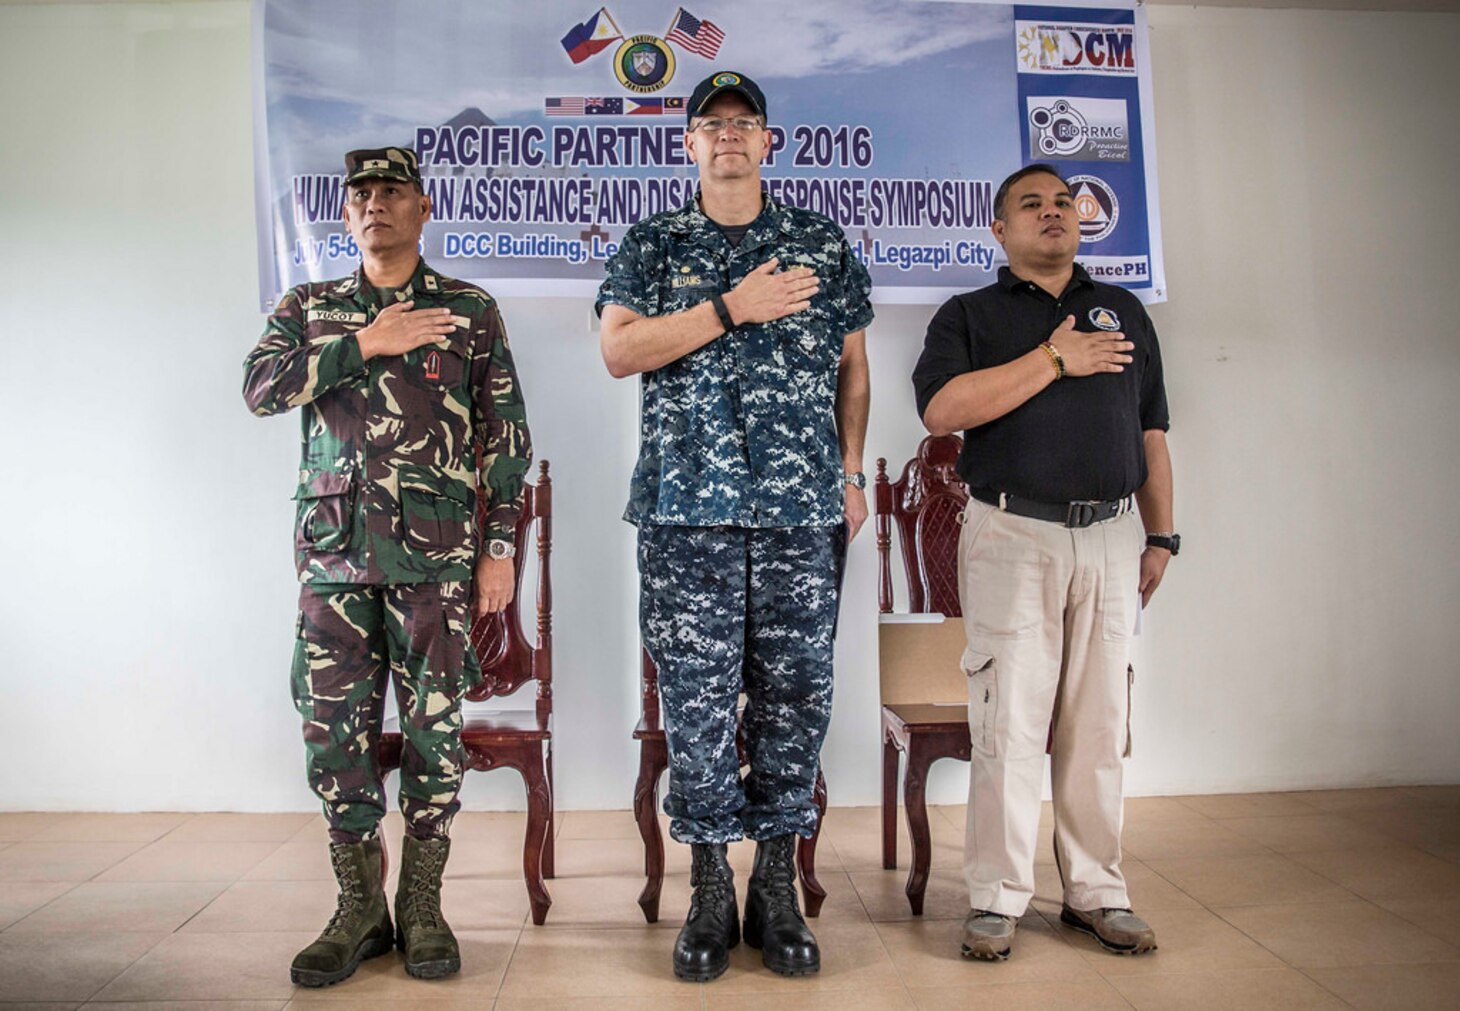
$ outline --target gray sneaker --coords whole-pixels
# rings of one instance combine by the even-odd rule
[[[987,960],[1005,960],[1010,956],[1011,942],[1017,926],[1017,918],[983,910],[975,909],[970,911],[963,924],[963,941],[961,951],[963,957]]]
[[[1139,954],[1155,950],[1157,946],[1154,932],[1147,923],[1127,908],[1104,908],[1088,911],[1075,910],[1065,904],[1061,912],[1061,922],[1075,929],[1091,934],[1106,950],[1121,954]]]

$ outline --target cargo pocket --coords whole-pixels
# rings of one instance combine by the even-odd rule
[[[351,474],[320,470],[308,470],[303,473],[295,498],[297,505],[296,530],[296,547],[302,550],[331,553],[343,552],[348,545],[353,502],[353,480]]]
[[[305,631],[305,615],[301,609],[296,618],[295,641],[291,667],[291,692],[296,708],[305,720],[312,720],[314,716],[312,695],[309,674],[307,641]]]
[[[1132,749],[1131,716],[1132,707],[1134,674],[1133,665],[1127,664],[1127,701],[1125,745],[1122,754],[1123,759],[1131,757]]]
[[[420,467],[400,467],[398,474],[402,529],[407,547],[428,550],[448,550],[466,547],[470,544],[471,526],[470,491],[463,482],[455,481],[438,471]]]
[[[1103,603],[1103,639],[1108,642],[1123,642],[1133,638],[1141,607],[1140,594],[1140,562],[1145,540],[1144,528],[1134,514],[1101,524],[1105,540],[1106,560],[1106,591]]]
[[[996,730],[999,703],[998,694],[997,664],[993,656],[975,650],[970,646],[962,654],[961,665],[968,678],[969,688],[969,724],[971,743],[975,752],[986,757],[997,757]]]
[[[416,626],[411,633],[411,656],[406,660],[407,680],[415,693],[410,718],[411,724],[418,729],[432,731],[446,730],[458,720],[457,714],[464,688],[463,680],[464,646],[460,623],[452,621],[450,604],[446,599],[447,583],[432,587],[442,593],[441,610],[428,614],[424,605],[414,617]],[[426,584],[418,588],[428,592]]]
[[[446,640],[447,673],[454,674],[459,694],[464,695],[484,681],[484,675],[474,647],[470,639],[471,615],[468,605],[461,618],[453,618],[450,606],[443,616]]]

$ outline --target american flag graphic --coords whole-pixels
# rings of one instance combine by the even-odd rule
[[[549,116],[585,116],[585,99],[581,97],[551,97],[545,99],[545,113]]]
[[[712,22],[698,19],[680,7],[665,38],[667,42],[675,43],[684,49],[708,59],[714,59],[724,38],[724,32]]]

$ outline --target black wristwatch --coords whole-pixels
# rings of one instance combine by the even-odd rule
[[[1174,558],[1180,552],[1181,536],[1175,532],[1169,535],[1157,534],[1148,534],[1146,538],[1146,546],[1151,547],[1157,547],[1167,549]]]

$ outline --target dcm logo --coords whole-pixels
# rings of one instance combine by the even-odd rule
[[[1134,27],[1127,25],[1098,25],[1060,24],[1020,21],[1015,23],[1019,73],[1073,73],[1134,75],[1136,71]]]

